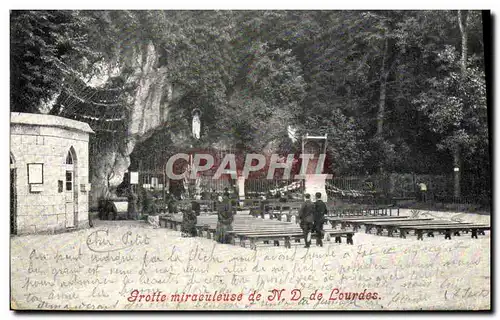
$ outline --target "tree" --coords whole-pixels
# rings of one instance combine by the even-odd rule
[[[100,54],[90,49],[85,26],[93,23],[78,11],[11,11],[10,19],[11,27],[10,47],[11,107],[13,111],[38,113],[43,107],[59,93],[67,76],[88,71],[93,66],[85,62],[95,58]]]
[[[410,171],[436,173],[448,170],[454,154],[465,170],[482,169],[487,161],[487,126],[481,22],[477,12],[428,11],[72,11],[16,11],[11,14],[11,110],[39,112],[45,102],[55,100],[50,113],[92,123],[99,148],[127,149],[127,124],[136,90],[142,79],[161,73],[172,87],[162,92],[162,101],[169,100],[168,127],[155,131],[154,136],[136,150],[143,150],[149,142],[160,159],[176,148],[212,147],[217,143],[259,153],[265,149],[284,153],[299,150],[287,135],[288,125],[296,129],[298,134],[328,134],[328,153],[333,160],[330,172],[341,174]],[[194,107],[202,110],[201,140],[189,141],[190,118]],[[148,55],[152,45],[157,60],[150,62]],[[185,139],[169,139],[186,130]],[[147,60],[149,71],[136,69]],[[105,79],[98,85],[88,85],[97,78]]]
[[[272,18],[279,18],[273,25],[280,25],[285,21],[281,15],[270,12],[189,11],[169,14],[168,35],[164,40],[165,51],[170,53],[167,64],[170,75],[175,86],[179,86],[185,94],[179,104],[185,116],[189,117],[191,110],[199,107],[203,112],[202,120],[204,129],[201,140],[225,140],[230,144],[260,151],[266,145],[277,135],[277,130],[283,132],[297,110],[305,91],[305,82],[302,77],[302,67],[292,51],[281,47],[283,43],[275,30],[271,33],[266,32],[273,24]],[[268,125],[273,122],[279,125]],[[247,34],[252,34],[249,40]]]
[[[336,157],[334,163],[345,171],[363,171],[361,166],[372,172],[384,164],[384,152],[377,152],[370,145],[379,145],[385,140],[382,129],[385,116],[387,81],[392,62],[389,53],[385,18],[372,13],[357,12],[353,11],[341,12],[334,11],[320,15],[318,24],[325,26],[309,45],[306,51],[305,78],[309,85],[308,95],[305,100],[302,122],[317,117],[324,125],[316,124],[316,127],[335,127],[336,134],[329,136],[329,148]],[[336,140],[336,136],[344,137],[346,143]]]
[[[427,79],[430,89],[421,93],[415,103],[428,115],[430,127],[442,137],[437,148],[448,150],[453,154],[453,167],[461,169],[463,156],[487,151],[488,140],[487,119],[486,88],[482,59],[475,55],[469,56],[468,49],[470,45],[469,34],[471,26],[480,24],[478,12],[463,12],[459,11],[454,13],[457,21],[456,25],[460,32],[460,41],[456,46],[448,45],[443,49],[435,52],[437,61],[440,66],[440,75]],[[454,171],[454,193],[455,197],[460,197],[460,171]],[[480,37],[473,40],[478,41]]]

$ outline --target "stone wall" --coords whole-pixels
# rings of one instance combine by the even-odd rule
[[[104,72],[100,75],[95,76],[94,81],[87,84],[97,87],[107,82],[110,76],[118,76],[125,70],[133,70],[132,74],[127,77],[127,83],[136,85],[136,89],[130,96],[131,112],[126,124],[127,132],[123,141],[98,144],[91,154],[91,180],[93,187],[91,194],[90,205],[92,210],[96,210],[99,198],[110,196],[109,192],[121,183],[125,173],[128,169],[130,164],[130,155],[138,143],[144,142],[156,129],[169,123],[171,116],[170,112],[175,100],[182,96],[182,90],[178,88],[174,89],[167,76],[167,71],[165,67],[157,67],[159,54],[153,43],[148,43],[134,52],[135,59],[132,59],[120,67],[115,68],[112,74]],[[111,69],[111,65],[102,69],[104,70]],[[102,134],[97,132],[96,137]]]
[[[16,169],[15,189],[17,206],[16,213],[17,234],[47,232],[66,229],[67,225],[65,191],[66,157],[72,147],[76,158],[74,162],[74,204],[76,208],[76,218],[75,228],[80,228],[88,226],[88,194],[90,187],[88,173],[88,145],[90,128],[85,132],[71,127],[73,121],[68,119],[45,115],[14,114],[11,118],[11,148],[12,168]],[[28,182],[28,163],[43,163],[43,184],[31,187]],[[62,119],[58,122],[59,128],[48,124],[43,120],[47,117]],[[63,191],[59,191],[59,180],[63,181]],[[18,121],[19,115],[24,119],[30,119],[34,121]],[[66,128],[63,124],[69,124]]]

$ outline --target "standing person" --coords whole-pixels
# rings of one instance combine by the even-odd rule
[[[277,199],[279,203],[280,199],[281,201],[282,195],[280,191],[277,191],[275,197],[275,199]]]
[[[168,209],[169,213],[177,213],[178,211],[177,206],[177,202],[175,196],[172,196],[169,201],[168,204]]]
[[[279,201],[281,203],[286,203],[287,201],[287,192],[286,192],[282,194],[281,195]]]
[[[92,219],[92,215],[90,210],[88,210],[88,215],[89,227],[91,228],[95,227],[93,225]]]
[[[305,248],[309,248],[311,243],[311,232],[313,228],[314,216],[314,212],[315,208],[314,203],[311,202],[311,198],[310,194],[305,194],[305,201],[300,209],[299,214],[299,220],[300,226],[304,234]]]
[[[196,216],[199,216],[201,211],[201,207],[199,202],[197,201],[192,201],[191,205],[192,205],[191,207],[194,212],[195,212]]]
[[[217,211],[218,199],[218,195],[215,190],[216,189],[212,188],[210,194],[210,200],[212,200],[212,209],[213,211]]]
[[[153,189],[148,189],[144,188],[143,190],[142,205],[142,213],[145,214],[153,214],[154,210],[154,197],[153,192],[152,194]]]
[[[419,183],[418,183],[420,194],[420,199],[422,202],[426,202],[427,198],[426,193],[427,195],[427,187],[425,183],[421,182]]]
[[[316,245],[321,247],[323,246],[323,242],[322,240],[324,235],[323,232],[323,227],[325,219],[325,215],[327,214],[327,209],[326,205],[321,199],[321,194],[322,193],[318,192],[315,194],[316,200],[315,204],[314,217],[313,230],[315,231],[317,236]]]
[[[199,208],[199,204],[195,201],[193,201],[190,208],[186,208],[183,213],[182,225],[181,230],[183,236],[190,237],[195,237],[197,234],[196,227],[197,219],[197,215],[200,215],[199,214],[199,209],[197,214],[196,208],[197,208],[196,204],[198,204],[198,208]]]
[[[232,225],[234,218],[234,214],[230,199],[228,193],[224,193],[224,197],[219,196],[218,211],[218,220],[216,230],[215,240],[220,243],[231,243],[231,235],[227,232],[232,231]]]
[[[137,202],[138,198],[136,194],[134,193],[132,189],[129,189],[128,196],[127,218],[129,220],[137,220],[138,218]]]
[[[264,219],[269,207],[269,200],[264,196],[262,196],[263,200],[261,201],[260,210],[260,215],[262,219]]]

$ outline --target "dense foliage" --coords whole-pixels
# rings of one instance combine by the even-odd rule
[[[330,171],[340,174],[389,172],[451,173],[453,150],[460,150],[460,162],[473,173],[489,164],[489,151],[482,21],[481,12],[432,11],[153,11],[11,11],[11,111],[36,112],[63,92],[70,78],[91,79],[98,61],[116,61],[125,65],[134,59],[137,49],[151,42],[161,54],[157,67],[165,67],[173,86],[182,87],[183,96],[178,102],[180,123],[187,123],[193,108],[202,109],[202,142],[211,143],[221,140],[248,150],[260,151],[272,142],[290,149],[287,133],[288,126],[295,128],[298,134],[329,134],[328,153],[333,159]],[[127,91],[118,78],[110,89]]]

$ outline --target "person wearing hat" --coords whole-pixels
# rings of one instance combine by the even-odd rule
[[[321,199],[321,194],[322,193],[318,192],[315,194],[316,200],[314,204],[315,205],[314,216],[313,229],[316,234],[317,238],[316,243],[317,246],[323,246],[323,227],[325,220],[325,216],[327,213],[327,209],[326,205]]]
[[[310,194],[305,194],[305,201],[302,205],[299,212],[299,223],[304,235],[305,248],[309,248],[311,243],[311,233],[313,229],[314,216],[315,206],[311,201],[310,197],[311,198]]]
[[[259,214],[262,219],[264,219],[269,207],[268,204],[269,204],[269,200],[267,200],[266,196],[262,196],[262,201],[260,203]]]

